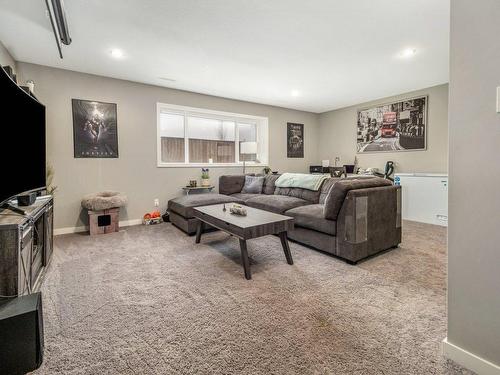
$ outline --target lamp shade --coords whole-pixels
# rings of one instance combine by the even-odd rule
[[[243,154],[256,154],[257,152],[257,142],[242,142],[240,145],[240,153]]]

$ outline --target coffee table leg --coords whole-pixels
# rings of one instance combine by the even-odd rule
[[[293,265],[293,261],[289,245],[287,237],[287,233],[286,231],[284,232],[279,233],[280,238],[284,253],[288,264]]]
[[[198,223],[196,233],[196,238],[195,242],[198,243],[200,243],[202,231],[202,221],[200,220],[198,220]]]
[[[251,278],[251,274],[249,261],[248,256],[246,241],[241,239],[239,240],[241,252],[241,257],[244,269],[245,277],[248,280],[252,279]]]

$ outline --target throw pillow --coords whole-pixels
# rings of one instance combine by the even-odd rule
[[[245,183],[241,192],[244,193],[257,194],[261,194],[265,177],[263,176],[245,176]]]

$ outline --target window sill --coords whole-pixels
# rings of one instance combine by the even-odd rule
[[[157,164],[158,168],[216,168],[243,168],[243,163],[188,163],[190,164],[182,163],[161,163]],[[261,167],[262,168],[268,165],[267,164],[261,163],[245,163],[245,168]]]

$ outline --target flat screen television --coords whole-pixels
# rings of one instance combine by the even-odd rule
[[[2,95],[0,102],[0,159],[1,163],[0,174],[0,205],[20,194],[27,192],[40,191],[46,188],[46,142],[45,107],[39,102],[16,84],[4,69],[0,69],[0,91]]]

